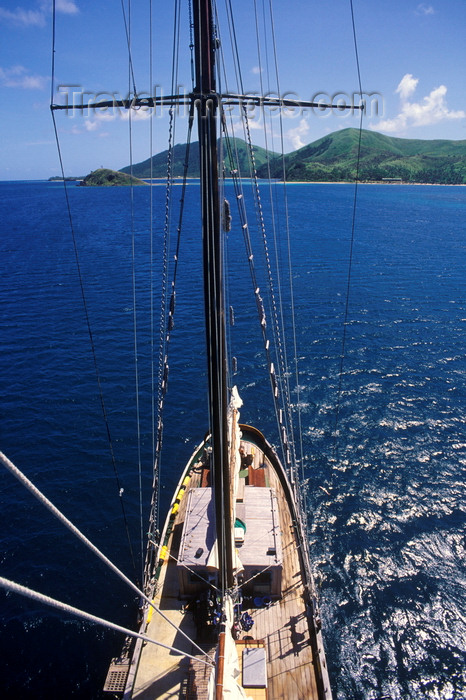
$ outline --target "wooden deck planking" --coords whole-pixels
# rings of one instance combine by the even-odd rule
[[[266,649],[268,681],[267,700],[313,700],[318,698],[312,650],[310,643],[299,556],[292,521],[279,479],[271,468],[266,468],[266,481],[277,493],[283,553],[283,596],[268,607],[249,610],[255,623],[251,631],[242,633],[243,638],[251,635],[257,640],[262,640]],[[181,689],[186,682],[188,671],[188,663],[166,650],[147,644],[143,649],[132,697],[141,700],[184,698],[188,696]],[[182,613],[179,597],[178,578],[175,561],[171,559],[164,563],[158,585],[156,601],[167,615],[189,634],[195,634],[195,627],[191,614]],[[178,633],[155,613],[147,630],[148,635],[195,654],[196,650]],[[176,556],[180,532],[185,515],[187,499],[185,494],[181,501],[176,527],[168,543],[169,550]],[[249,443],[242,442],[254,456],[254,465],[264,474],[263,464],[268,462],[256,446],[253,452]],[[206,474],[194,474],[189,487],[196,487],[206,480]]]
[[[301,569],[293,525],[280,483],[273,470],[268,469],[268,476],[271,487],[275,489],[279,502],[280,524],[282,535],[283,561],[283,598],[275,602],[267,609],[260,608],[250,612],[256,624],[251,631],[257,639],[265,639],[269,664],[269,698],[293,698],[297,700],[310,700],[318,697],[317,685],[314,675],[313,657],[310,640],[304,597],[304,589],[301,583]]]

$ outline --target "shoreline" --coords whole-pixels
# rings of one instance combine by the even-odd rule
[[[410,182],[401,182],[403,183],[393,182],[367,181],[359,181],[357,185],[368,185],[391,186],[435,186],[462,187],[466,186],[466,183],[432,183]],[[286,181],[286,185],[301,184],[318,184],[341,185],[353,185],[354,187],[355,182],[343,181]]]
[[[449,187],[466,187],[466,183],[447,183],[397,182],[365,181],[361,181],[356,184],[362,185],[395,186],[426,186]],[[32,179],[0,180],[0,183],[48,183],[53,184],[66,182],[70,184],[82,182],[80,179],[67,179],[66,180],[60,179]],[[347,185],[354,186],[355,182],[347,181],[295,181],[287,180],[285,185]],[[164,183],[166,178],[141,178],[142,180],[151,184]],[[183,178],[173,178],[173,184],[181,184]],[[195,177],[186,179],[192,184],[200,179]],[[283,184],[283,180],[272,180],[272,182]],[[258,178],[262,183],[268,180]],[[232,178],[226,178],[227,181]],[[248,180],[250,178],[243,178]]]

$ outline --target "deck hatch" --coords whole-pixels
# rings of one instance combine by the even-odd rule
[[[243,650],[243,687],[267,688],[266,654],[265,649],[262,647],[257,648],[249,648]]]

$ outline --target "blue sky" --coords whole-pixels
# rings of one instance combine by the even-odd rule
[[[354,0],[362,85],[369,107],[363,126],[396,137],[430,139],[466,139],[466,0],[436,0],[420,3],[415,0]],[[51,88],[51,0],[0,0],[0,85],[2,140],[0,151],[0,180],[41,179],[60,173],[49,108]],[[280,76],[279,91],[306,100],[334,97],[348,104],[358,89],[349,1],[275,0],[274,15]],[[84,92],[93,98],[99,93],[124,97],[128,92],[128,66],[125,34],[120,3],[116,0],[57,0],[56,93],[80,101]],[[83,175],[100,166],[118,169],[128,164],[128,115],[114,110],[99,113],[92,109],[85,114],[56,115],[67,175]],[[265,43],[261,44],[261,61],[255,47],[255,27],[251,0],[234,0],[242,64],[243,81],[246,92],[277,91],[277,86],[267,76],[265,65]],[[291,151],[333,131],[360,123],[358,117],[348,112],[335,114],[294,110],[283,120],[285,151]],[[166,66],[171,53],[172,2],[154,2],[153,43],[153,84],[166,95],[170,92],[170,76]],[[137,91],[152,92],[148,67],[149,27],[148,2],[133,2],[132,47]],[[272,115],[266,122],[266,132],[258,110],[251,114],[252,141],[278,150],[279,120]],[[142,111],[132,121],[134,163],[149,157],[148,137],[150,129],[149,113]],[[153,119],[154,153],[165,149],[167,112]],[[179,82],[187,91],[190,87],[189,63],[181,68]],[[175,142],[185,142],[185,119],[178,119]],[[190,41],[184,28],[181,37],[183,51]],[[227,28],[222,13],[219,21],[222,31]]]

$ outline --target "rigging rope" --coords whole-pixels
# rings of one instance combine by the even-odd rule
[[[308,512],[307,501],[307,489],[298,487],[299,483],[304,484],[304,458],[302,424],[297,342],[295,308],[292,268],[291,240],[289,222],[286,168],[284,145],[284,137],[283,114],[281,109],[279,115],[280,141],[281,164],[283,185],[284,216],[286,235],[287,265],[288,269],[290,302],[291,313],[290,313],[295,381],[297,428],[299,447],[297,454],[294,437],[292,433],[293,461],[295,494],[299,504],[298,515],[299,519]],[[277,46],[275,35],[275,26],[272,1],[269,0],[270,29],[272,38],[274,69],[278,95],[281,96],[281,88],[278,65]],[[287,370],[285,377],[289,410],[289,418],[291,429],[293,429],[293,422],[291,412],[291,397]],[[283,312],[281,305],[282,323],[284,327]],[[298,464],[301,468],[298,476]],[[306,540],[306,554],[308,554]],[[286,359],[286,369],[288,364]]]
[[[58,510],[46,496],[8,459],[4,453],[0,451],[0,461],[37,500],[41,503],[91,551],[110,569],[147,603],[167,621],[170,625],[176,629],[198,649],[204,654],[202,650],[158,608],[157,608],[152,600],[143,592],[115,565],[62,513]]]
[[[156,460],[156,432],[155,428],[156,422],[155,399],[155,367],[154,344],[154,231],[153,220],[154,216],[153,175],[153,134],[155,107],[151,111],[149,123],[149,142],[150,184],[149,225],[150,253],[150,290],[149,295],[150,317],[149,321],[150,325],[150,361],[151,383],[151,423],[153,478],[153,486],[157,492],[155,509],[156,513],[156,522],[158,518],[158,485],[159,481]],[[152,13],[153,7],[152,0],[149,3],[149,83],[151,90],[153,85],[153,18]]]
[[[143,564],[143,550],[144,546],[143,523],[142,478],[141,439],[140,414],[139,378],[138,355],[138,334],[137,311],[136,282],[136,255],[134,191],[133,180],[133,151],[132,128],[132,106],[128,110],[128,128],[130,171],[130,185],[129,189],[130,199],[131,260],[131,269],[133,312],[133,336],[134,370],[136,413],[136,428],[139,498],[140,559],[142,571],[140,576],[144,577]],[[135,94],[134,74],[131,53],[131,0],[128,0],[128,19],[127,21],[123,1],[121,3],[124,20],[128,52],[128,76],[129,92],[131,88],[132,79]]]
[[[173,158],[175,131],[174,124],[175,110],[169,109],[169,133],[167,158],[165,203],[164,237],[162,257],[161,292],[160,297],[161,307],[159,331],[158,375],[157,396],[157,409],[153,427],[155,438],[155,451],[153,463],[153,485],[148,528],[149,544],[146,554],[144,581],[145,590],[149,589],[152,572],[153,557],[155,552],[154,546],[157,542],[159,501],[160,493],[160,476],[161,454],[163,438],[163,417],[165,396],[168,389],[169,366],[168,361],[168,350],[174,325],[174,318],[176,295],[176,285],[179,257],[182,226],[185,202],[193,123],[194,119],[194,106],[191,104],[188,125],[188,130],[181,191],[173,274],[170,286],[171,290],[167,316],[169,250],[170,246],[172,193],[173,177]],[[173,53],[173,64],[172,89],[176,81],[175,66],[177,62],[174,46]],[[178,11],[175,11],[175,34],[179,34],[176,28]]]
[[[302,519],[302,514],[307,514],[306,489],[298,487],[304,483],[304,464],[298,359],[292,265],[292,255],[288,208],[287,184],[284,142],[283,113],[281,109],[278,111],[281,161],[281,180],[280,187],[283,197],[284,216],[282,225],[278,220],[279,208],[274,206],[274,194],[278,197],[278,184],[272,185],[265,109],[263,113],[264,125],[264,135],[267,153],[267,167],[272,215],[278,299],[279,321],[277,312],[276,325],[281,329],[283,344],[278,343],[279,355],[279,380],[283,397],[284,423],[289,433],[288,443],[289,447],[290,473],[297,501],[300,505],[297,518]],[[293,407],[291,396],[289,360],[286,341],[284,303],[283,299],[281,266],[278,254],[277,230],[284,229],[286,249],[286,266],[288,278],[290,313],[286,315],[291,326],[291,346],[294,369],[294,389],[296,393],[295,411],[296,417],[296,431],[293,416]],[[262,4],[262,19],[264,30],[264,45],[269,95],[272,91],[268,46],[267,19],[270,25],[270,32],[273,63],[272,69],[278,97],[282,95],[279,73],[273,9],[271,0],[268,4],[268,13],[266,17],[265,0]],[[274,131],[270,115],[270,129],[273,153]],[[257,9],[255,0],[256,34],[259,38]],[[261,68],[260,72],[261,94],[264,93]],[[296,445],[295,435],[297,431],[298,445]]]
[[[106,628],[115,630],[124,634],[159,646],[193,660],[198,661],[210,667],[214,667],[214,661],[203,652],[202,653],[207,656],[208,660],[190,655],[186,652],[180,650],[153,639],[147,635],[135,632],[126,628],[91,614],[33,590],[3,577],[0,577],[0,586],[11,592],[19,594],[49,606],[57,608],[61,611],[102,626]]]
[[[50,101],[50,105],[52,105],[54,101],[55,81],[55,55],[56,33],[56,0],[52,0],[52,47],[51,78],[51,86]]]
[[[262,238],[267,274],[271,315],[272,321],[271,325],[275,351],[275,363],[272,361],[270,343],[267,337],[265,311],[254,269],[254,260],[241,183],[239,168],[231,173],[234,181],[242,228],[249,262],[250,272],[257,304],[270,375],[270,379],[279,431],[279,436],[285,464],[295,482],[296,456],[294,449],[293,426],[287,366],[288,364],[284,339],[283,307],[281,297],[280,268],[276,255],[276,268],[278,295],[278,305],[276,300],[274,279],[267,235],[267,230],[258,181],[256,165],[247,112],[247,105],[242,103],[242,120],[245,140],[248,146],[248,157],[259,232]],[[244,95],[244,90],[236,40],[235,23],[231,2],[227,4],[229,30],[231,39],[235,69],[239,92]],[[232,150],[238,151],[236,141],[227,139],[227,146],[231,162],[238,162],[238,158],[233,158]],[[278,248],[275,232],[275,215],[273,205],[273,197],[271,193],[272,215],[275,248]],[[258,35],[256,11],[256,36]],[[232,116],[230,112],[230,120],[233,129]],[[258,62],[262,65],[260,54]],[[225,132],[226,130],[226,121],[224,117]]]
[[[129,66],[130,84],[132,80],[133,93],[135,97],[137,94],[135,80],[132,57],[131,48],[131,30],[130,26],[131,18],[131,0],[128,0],[128,21],[127,19],[124,4],[124,0],[121,0],[121,8],[123,17],[126,39],[128,54]],[[131,89],[131,83],[130,86]]]
[[[335,460],[337,459],[338,447],[338,427],[341,404],[343,373],[343,367],[345,358],[350,295],[352,275],[353,253],[354,247],[358,189],[360,160],[361,154],[362,132],[364,109],[360,109],[360,114],[355,179],[352,213],[350,246],[348,263],[345,306],[339,368],[337,398],[335,412],[334,443],[333,448],[333,456]],[[353,1],[350,0],[350,5],[352,24],[352,29],[356,63],[358,80],[359,93],[362,101],[362,88],[360,67],[353,5]]]
[[[144,589],[149,588],[152,571],[152,557],[154,552],[151,543],[157,542],[156,532],[158,532],[158,515],[160,488],[160,465],[163,436],[163,412],[165,395],[167,390],[168,376],[168,358],[166,347],[169,340],[170,322],[168,331],[166,327],[166,321],[167,315],[166,311],[167,299],[168,256],[170,235],[170,218],[171,196],[173,135],[172,124],[174,110],[170,109],[169,132],[169,140],[167,158],[167,173],[165,199],[165,217],[162,256],[162,266],[160,300],[159,342],[158,361],[157,408],[153,425],[155,448],[153,463],[153,485],[149,519],[148,538],[144,571]],[[174,295],[172,304],[170,304],[169,318],[173,318],[174,306]]]
[[[278,321],[278,312],[275,307],[277,333],[284,339],[278,342],[278,356],[280,371],[280,384],[284,399],[283,403],[286,414],[287,428],[289,432],[289,440],[291,452],[291,470],[293,481],[296,482],[297,459],[294,435],[290,386],[288,378],[290,374],[287,352],[284,315],[280,265],[278,257],[277,228],[275,224],[276,218],[275,209],[273,204],[274,200],[270,172],[270,159],[267,153],[267,161],[269,180],[270,197],[272,210],[273,236],[275,248],[275,262],[277,282],[279,317]],[[294,297],[292,278],[291,252],[286,181],[286,172],[284,163],[283,114],[279,109],[280,139],[281,143],[283,190],[284,212],[285,210],[284,224],[287,248],[287,266],[290,292],[291,312],[290,317],[293,333],[293,344],[295,367],[296,390],[298,394],[298,410],[300,418],[299,403],[299,385],[297,369],[297,352],[295,326]],[[274,64],[273,66],[278,96],[281,94],[273,16],[272,3],[269,1],[269,14]],[[265,6],[263,2],[263,21],[264,25],[266,62],[268,79],[270,80],[269,71],[268,46],[266,28]],[[264,113],[264,131],[266,147],[268,152],[267,132]],[[263,94],[261,75],[261,93]],[[269,92],[272,90],[269,82]],[[273,291],[271,287],[271,294],[273,299]],[[256,11],[256,25],[258,20]],[[273,129],[271,131],[273,139]]]
[[[134,572],[136,577],[136,563],[129,530],[129,526],[123,498],[124,489],[122,488],[116,462],[107,411],[104,399],[100,373],[89,314],[76,238],[67,183],[65,177],[64,165],[55,114],[51,107],[51,114],[61,174],[62,178],[69,223],[72,240],[76,266],[88,334],[89,338],[102,414],[105,426],[111,461],[116,482],[118,495],[126,534],[127,542]],[[56,13],[55,0],[53,0],[53,30],[52,35],[51,100],[51,106],[53,102],[55,79],[55,47],[56,35],[55,30],[56,24],[55,19]]]

